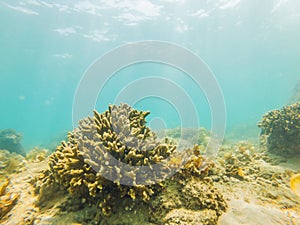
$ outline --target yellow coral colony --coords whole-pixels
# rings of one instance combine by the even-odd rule
[[[294,193],[300,197],[300,173],[298,174],[296,174],[291,177],[290,181],[290,185],[291,189]]]
[[[6,189],[10,182],[7,179],[3,181],[0,181],[0,220],[12,209],[17,202],[19,198],[19,194],[15,193],[5,193],[7,192]]]

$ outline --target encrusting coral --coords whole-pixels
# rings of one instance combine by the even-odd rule
[[[268,151],[277,154],[281,155],[296,154],[300,154],[300,102],[296,103],[282,108],[283,109],[274,110],[267,113],[263,116],[262,121],[257,124],[261,129],[261,138],[263,141],[266,137],[266,143]]]
[[[79,122],[79,128],[69,133],[67,142],[62,142],[50,157],[49,164],[49,169],[43,172],[38,179],[36,186],[42,200],[43,194],[47,194],[50,187],[55,189],[59,186],[67,189],[71,195],[76,195],[80,199],[81,205],[85,204],[92,205],[97,204],[101,209],[100,214],[96,217],[105,220],[103,216],[111,216],[117,214],[121,207],[134,211],[141,206],[148,208],[146,214],[155,211],[152,215],[156,217],[155,221],[159,224],[159,219],[174,208],[183,207],[192,210],[204,210],[206,206],[210,209],[215,211],[213,221],[226,209],[226,204],[220,193],[212,187],[212,183],[202,181],[213,164],[208,162],[200,153],[200,149],[197,145],[183,152],[176,151],[176,146],[166,138],[162,141],[158,140],[157,135],[146,126],[146,117],[150,112],[137,111],[124,103],[119,106],[109,106],[108,110],[100,114],[94,110],[94,117],[89,117]],[[176,189],[175,193],[180,193],[182,204],[165,209],[161,215],[155,215],[155,212],[159,212],[160,205],[155,204],[160,201],[165,201],[171,186]],[[191,193],[195,194],[195,202],[191,206],[188,200],[184,200],[187,195],[192,199]],[[211,203],[203,203],[209,198]],[[208,193],[196,193],[201,190]],[[181,188],[188,190],[182,193]],[[200,186],[196,182],[203,182]],[[213,189],[212,193],[206,191]],[[76,204],[71,203],[72,207]]]

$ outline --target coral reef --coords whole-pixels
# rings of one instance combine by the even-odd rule
[[[0,220],[0,224],[14,225],[15,224],[22,225],[41,224],[45,225],[45,223],[39,223],[38,219],[40,215],[39,208],[34,205],[38,197],[34,191],[35,177],[39,175],[40,171],[48,167],[47,160],[39,161],[32,160],[27,161],[25,160],[26,163],[23,164],[21,169],[16,172],[17,173],[5,174],[2,182],[8,184],[7,180],[9,180],[9,184],[6,188],[4,195],[5,201],[5,205],[10,208],[10,211]],[[48,196],[47,200],[49,203],[53,201],[52,198],[56,201],[64,197],[57,194],[59,194],[57,191],[55,196]],[[50,211],[56,212],[55,208]],[[17,201],[15,196],[19,196],[18,197]],[[14,207],[11,203],[15,203]]]
[[[300,154],[300,102],[287,106],[286,106],[281,109],[271,111],[265,114],[262,119],[258,124],[261,129],[261,140],[266,142],[266,146],[269,152],[284,156],[289,155]]]
[[[19,194],[11,193],[7,193],[6,189],[9,184],[10,183],[8,179],[5,179],[0,181],[0,219],[2,219],[14,206],[17,202],[19,197]]]
[[[161,187],[160,183],[149,186],[143,185],[128,186],[121,184],[130,179],[134,185],[137,180],[147,178],[146,172],[142,178],[138,177],[131,167],[121,169],[114,165],[109,164],[111,160],[109,157],[114,156],[114,158],[138,169],[138,166],[150,166],[157,163],[170,156],[176,147],[169,142],[161,143],[156,139],[156,135],[146,125],[145,117],[150,113],[135,110],[127,105],[124,104],[118,107],[110,105],[109,110],[101,114],[95,111],[93,118],[88,118],[80,121],[79,129],[68,135],[68,142],[63,142],[50,157],[50,175],[45,177],[46,184],[55,182],[60,184],[67,188],[70,192],[78,195],[83,198],[94,197],[101,208],[104,215],[109,215],[115,206],[110,204],[118,199],[126,196],[134,200],[148,201],[152,195],[158,192]],[[103,173],[107,176],[112,175],[117,179],[113,182],[104,178]],[[166,173],[166,171],[158,171],[158,175],[161,173]]]
[[[0,175],[3,174],[5,175],[10,174],[14,172],[18,172],[21,169],[25,162],[24,159],[24,157],[18,154],[14,153],[10,153],[9,151],[5,150],[0,150]]]
[[[284,182],[287,182],[290,174],[279,175],[275,169],[278,164],[285,162],[282,158],[278,157],[272,157],[263,149],[259,148],[250,142],[243,141],[233,145],[225,145],[221,147],[218,157],[216,161],[215,165],[210,172],[210,176],[213,180],[217,182],[244,181],[255,181],[259,177],[265,179],[273,180],[272,181],[275,187],[283,183],[281,175],[285,177]],[[268,167],[274,167],[272,172],[269,171]]]
[[[48,154],[48,150],[43,148],[44,149],[38,148],[40,147],[36,147],[34,148],[30,151],[27,153],[26,154],[25,158],[27,159],[25,160],[31,161],[35,161],[39,162],[45,160]]]
[[[214,167],[209,172],[209,176],[214,182],[214,186],[221,190],[224,196],[225,197],[232,196],[237,199],[243,199],[247,204],[253,199],[261,205],[269,204],[273,206],[276,205],[277,207],[292,210],[299,209],[299,201],[290,190],[290,179],[296,171],[279,166],[278,158],[273,159],[273,155],[268,154],[265,150],[258,147],[249,142],[241,142],[234,145],[224,145],[220,150]]]
[[[171,179],[166,181],[166,187],[151,203],[151,221],[156,224],[189,224],[193,225],[204,224],[216,224],[220,215],[226,210],[227,204],[219,190],[214,187],[210,178],[205,179],[195,176],[190,177],[184,176],[180,172]],[[192,218],[191,215],[199,215],[199,218]],[[189,213],[186,215],[181,215],[183,211]]]
[[[237,179],[242,180],[246,179],[246,176],[254,173],[255,172],[253,167],[249,167],[249,163],[251,163],[259,159],[263,158],[263,153],[256,151],[255,146],[248,142],[241,142],[233,146],[229,145],[229,147],[223,146],[220,150],[218,159],[218,163],[221,164],[222,171],[219,170],[214,172],[215,176],[211,177],[216,180],[219,179],[228,180],[228,178],[233,177]],[[224,177],[219,175],[224,174]]]
[[[173,129],[169,129],[165,131],[158,131],[157,133],[158,137],[162,138],[166,137],[170,138],[176,142],[180,141],[181,143],[180,142],[181,147],[185,148],[192,147],[191,144],[196,144],[203,147],[204,148],[206,147],[209,141],[210,136],[210,132],[204,128],[198,128],[200,129],[194,128],[182,128],[178,127]]]
[[[203,220],[203,224],[211,224],[204,221],[216,221],[221,214],[226,208],[226,203],[221,194],[213,185],[210,179],[205,179],[213,165],[199,153],[201,148],[197,145],[183,152],[176,151],[176,146],[166,138],[162,141],[158,140],[156,134],[147,127],[145,117],[150,113],[136,110],[125,104],[118,106],[109,106],[108,110],[100,114],[94,110],[94,117],[79,121],[79,128],[69,133],[67,142],[62,142],[55,152],[50,156],[49,169],[40,174],[36,183],[36,191],[40,196],[37,204],[41,206],[49,194],[49,190],[59,190],[62,186],[69,191],[71,197],[60,207],[66,211],[71,211],[85,210],[90,206],[98,205],[102,209],[94,213],[92,220],[97,221],[101,224],[120,224],[122,219],[126,225],[125,219],[133,217],[139,220],[136,215],[138,211],[139,218],[147,218],[149,223],[162,224],[165,216],[173,210],[182,209],[191,210],[196,213],[202,212],[211,216]],[[178,171],[174,176],[168,178],[167,174]],[[123,162],[126,166],[116,164],[113,159],[119,162]],[[121,212],[129,215],[116,218]],[[87,218],[80,218],[77,222],[85,222]],[[141,173],[139,169],[144,167],[148,168]],[[157,164],[162,165],[157,171]],[[179,200],[173,204],[170,202]],[[147,184],[140,183],[141,180]]]
[[[227,204],[219,190],[214,187],[212,180],[208,175],[214,166],[214,164],[203,157],[200,153],[200,149],[198,145],[196,145],[192,148],[187,150],[187,154],[191,156],[176,174],[169,179],[165,181],[165,187],[156,197],[151,203],[151,221],[157,224],[216,224],[219,217],[227,208]],[[199,218],[193,218],[192,215],[199,216]]]
[[[0,149],[4,149],[9,151],[11,152],[15,152],[19,154],[24,155],[24,150],[21,144],[22,135],[16,132],[15,130],[11,129],[0,130]]]

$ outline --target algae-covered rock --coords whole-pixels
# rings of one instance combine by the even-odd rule
[[[156,224],[179,224],[189,224],[193,225],[210,224],[216,224],[220,215],[227,210],[227,204],[221,192],[213,186],[213,184],[210,179],[205,179],[195,176],[189,177],[181,174],[185,174],[180,172],[171,179],[166,182],[166,187],[151,203],[151,220]],[[201,216],[200,218],[193,218],[192,215]],[[190,213],[185,216],[183,212]]]
[[[300,102],[287,106],[286,106],[281,109],[271,111],[265,114],[262,119],[258,124],[261,129],[261,138],[262,140],[266,139],[267,148],[269,152],[281,155],[291,155],[300,154]]]
[[[9,151],[12,152],[16,152],[16,153],[24,155],[24,150],[21,144],[22,137],[23,136],[15,131],[16,130],[10,129],[5,129],[0,131],[0,149],[4,149]]]
[[[214,187],[212,180],[209,175],[214,167],[214,163],[210,161],[201,155],[199,146],[195,145],[193,148],[186,150],[186,153],[191,156],[189,158],[175,175],[165,181],[163,190],[149,203],[151,206],[151,216],[150,220],[156,224],[180,224],[201,225],[216,224],[220,215],[227,210],[227,204],[222,194],[218,189]],[[175,153],[175,156],[171,157],[172,161],[179,160]]]

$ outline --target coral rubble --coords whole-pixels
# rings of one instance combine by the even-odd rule
[[[226,198],[238,199],[242,199],[247,203],[253,202],[264,205],[268,204],[273,207],[276,206],[282,209],[291,210],[299,210],[299,199],[295,198],[289,187],[290,181],[290,177],[297,172],[280,166],[277,157],[274,161],[273,156],[267,153],[263,148],[259,148],[249,142],[241,142],[234,145],[223,145],[220,150],[214,166],[209,173],[209,177],[214,181],[214,186],[221,190]]]
[[[271,111],[265,114],[262,119],[258,124],[261,129],[261,137],[262,141],[266,140],[266,146],[269,152],[284,156],[291,155],[300,154],[300,102],[287,106],[286,106],[281,109]]]
[[[102,209],[95,213],[95,218],[101,224],[114,224],[112,218],[120,212],[124,210],[135,215],[141,208],[145,208],[142,213],[151,223],[162,224],[163,218],[173,210],[187,209],[197,213],[202,212],[211,216],[208,220],[203,219],[203,224],[211,224],[204,221],[216,221],[227,206],[220,192],[213,187],[211,180],[204,180],[213,165],[201,155],[199,145],[184,152],[176,151],[176,146],[166,138],[162,141],[158,140],[156,134],[147,127],[145,117],[150,113],[136,110],[125,104],[118,106],[109,106],[108,110],[100,114],[94,110],[94,117],[89,117],[79,122],[79,128],[69,133],[68,142],[62,142],[55,152],[50,156],[49,169],[43,172],[38,179],[36,187],[41,199],[45,198],[50,189],[56,189],[61,186],[69,191],[71,197],[63,208],[67,210],[79,210],[86,206],[97,205]]]
[[[236,145],[222,146],[219,153],[217,161],[222,167],[215,167],[213,170],[215,175],[212,176],[214,180],[221,179],[226,180],[232,177],[239,180],[243,180],[247,179],[248,175],[256,174],[255,167],[249,166],[249,164],[254,164],[255,160],[261,159],[263,157],[263,153],[256,151],[254,146],[249,142],[241,142]],[[222,168],[222,171],[218,170]]]

